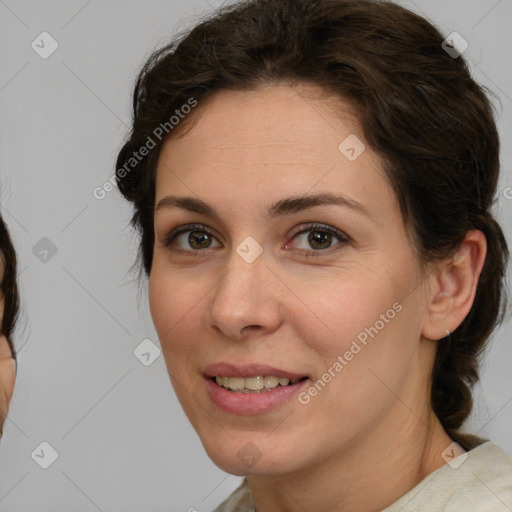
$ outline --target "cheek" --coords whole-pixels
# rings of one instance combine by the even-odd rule
[[[311,401],[311,411],[316,410],[321,418],[321,410],[329,410],[333,413],[322,421],[334,428],[340,417],[348,413],[362,425],[390,405],[395,398],[389,389],[400,389],[415,361],[417,346],[412,340],[419,339],[420,311],[416,306],[416,297],[408,295],[407,279],[401,288],[385,286],[385,276],[372,282],[369,278],[363,286],[346,282],[331,289],[327,299],[317,307],[325,312],[324,320],[330,329],[324,328],[325,337],[314,335],[314,331],[310,329],[311,336],[308,342],[313,354],[319,359],[323,374],[316,376],[321,382],[304,397],[302,403]]]
[[[204,317],[203,311],[208,289],[204,287],[204,280],[193,280],[183,277],[183,273],[162,268],[156,264],[152,269],[149,281],[149,302],[152,318],[159,337],[166,360],[177,362],[185,354],[192,354],[198,344],[193,341],[201,339],[200,332],[202,324],[199,320],[200,315]],[[171,353],[173,357],[168,357]]]
[[[293,306],[287,310],[293,323],[298,329],[297,335],[326,360],[335,358],[348,350],[353,340],[359,338],[363,343],[368,330],[377,325],[378,332],[389,330],[389,325],[395,321],[400,295],[395,286],[391,286],[387,275],[374,272],[325,276],[320,279],[296,279],[291,286],[301,303],[297,309],[298,302],[296,298],[287,303]]]
[[[336,415],[348,413],[363,422],[373,414],[360,404],[373,404],[371,409],[375,411],[388,403],[392,396],[379,379],[394,388],[404,379],[414,359],[415,347],[409,340],[417,339],[418,315],[413,306],[415,296],[410,296],[410,283],[414,278],[413,269],[404,268],[402,276],[391,281],[387,272],[372,271],[353,273],[317,281],[315,287],[311,287],[311,282],[295,280],[294,290],[304,303],[300,309],[288,310],[298,338],[307,345],[309,359],[315,361],[318,372],[315,376],[320,382],[303,396],[303,403],[311,401],[309,410],[318,412],[318,417],[322,417],[321,410],[330,409],[334,415],[323,418],[326,424],[336,423],[340,418]]]

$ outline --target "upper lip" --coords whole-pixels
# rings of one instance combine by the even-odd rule
[[[218,363],[207,365],[202,372],[208,377],[215,377],[219,376],[224,377],[241,377],[245,378],[257,376],[274,376],[283,378],[287,378],[290,380],[297,380],[307,376],[303,374],[299,374],[289,371],[262,364],[255,364],[255,363],[235,365],[227,362],[220,362]]]

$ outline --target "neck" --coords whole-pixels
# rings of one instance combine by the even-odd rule
[[[272,474],[249,475],[248,480],[256,507],[257,512],[290,512],[300,510],[314,510],[318,512],[341,512],[380,511],[389,506],[414,487],[429,474],[445,464],[440,454],[452,442],[431,410],[418,417],[411,413],[403,403],[398,403],[396,414],[388,416],[395,419],[383,423],[379,428],[333,453],[305,469],[298,470],[292,474]]]

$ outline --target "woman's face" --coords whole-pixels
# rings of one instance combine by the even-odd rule
[[[8,411],[9,404],[13,393],[16,373],[16,364],[8,341],[4,335],[0,334],[0,431],[1,433],[3,423]],[[0,296],[0,326],[3,317],[4,307],[4,298]],[[3,277],[3,263],[0,259],[0,283]]]
[[[213,461],[231,474],[281,473],[307,469],[370,439],[381,442],[412,420],[411,409],[421,411],[428,401],[428,371],[434,352],[420,342],[427,292],[423,274],[409,242],[399,208],[377,155],[366,145],[350,104],[329,98],[317,87],[279,85],[251,91],[220,91],[204,104],[199,120],[183,135],[166,140],[157,167],[154,254],[149,284],[151,310],[174,388],[188,417]],[[214,382],[214,376],[230,388],[272,387],[288,376],[295,384],[258,392],[231,391]]]

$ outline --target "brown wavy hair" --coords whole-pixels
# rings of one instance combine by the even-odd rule
[[[17,281],[17,259],[15,250],[10,236],[2,217],[0,217],[0,259],[3,266],[3,277],[1,281],[1,295],[4,301],[4,308],[3,315],[0,327],[0,333],[6,337],[14,359],[16,360],[16,352],[12,342],[12,336],[19,313],[19,295]]]
[[[499,173],[499,138],[488,90],[473,80],[463,57],[453,58],[442,48],[444,37],[429,21],[390,1],[366,0],[247,0],[221,9],[153,54],[140,72],[134,89],[132,130],[118,157],[116,166],[119,190],[134,206],[133,225],[141,232],[140,259],[145,273],[150,274],[154,240],[153,224],[156,165],[163,140],[156,140],[153,131],[193,97],[199,103],[221,89],[253,89],[267,84],[304,82],[317,85],[351,103],[357,108],[366,140],[383,159],[385,172],[394,190],[420,261],[430,262],[452,256],[469,230],[481,230],[487,238],[488,251],[472,308],[458,329],[440,343],[432,372],[431,405],[448,434],[464,446],[468,446],[467,438],[458,431],[472,409],[471,387],[478,379],[478,361],[491,333],[503,318],[506,303],[504,280],[508,251],[506,240],[492,213]],[[136,152],[147,143],[150,136],[157,144],[144,159],[128,168],[127,164]]]

